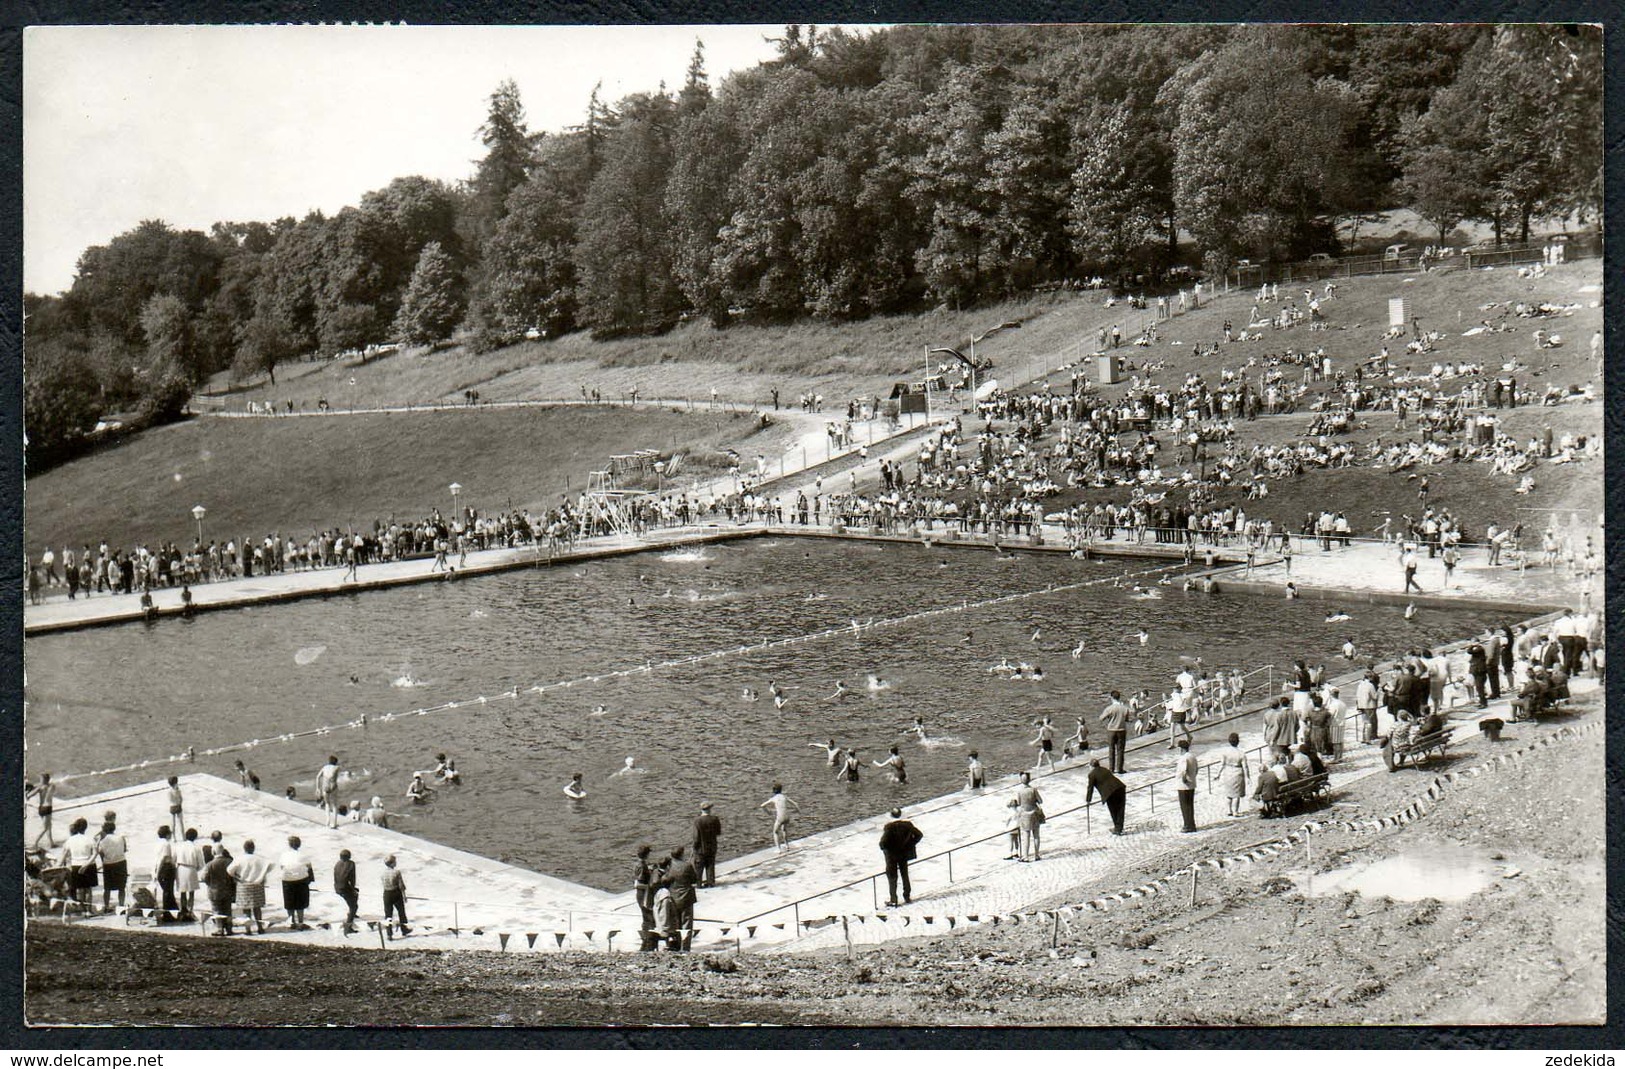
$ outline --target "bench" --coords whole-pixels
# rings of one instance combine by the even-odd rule
[[[1435,732],[1414,738],[1402,747],[1385,746],[1385,756],[1388,760],[1390,771],[1395,771],[1404,766],[1407,760],[1415,767],[1419,768],[1424,761],[1430,760],[1435,751],[1443,757],[1455,728],[1447,727]]]
[[[1277,787],[1276,798],[1261,802],[1261,814],[1267,817],[1283,816],[1293,805],[1318,803],[1328,799],[1330,791],[1330,774],[1323,771]]]
[[[1530,702],[1520,697],[1514,697],[1510,703],[1511,718],[1514,722],[1521,721],[1535,720],[1543,716],[1554,715],[1569,711],[1569,699],[1567,695],[1555,696],[1548,691],[1542,693],[1534,708],[1530,709]]]

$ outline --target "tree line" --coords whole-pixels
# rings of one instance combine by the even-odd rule
[[[789,25],[770,60],[711,86],[698,42],[681,88],[634,94],[611,104],[593,92],[580,125],[556,133],[529,130],[517,86],[506,80],[493,92],[480,134],[486,153],[466,182],[402,177],[333,215],[214,225],[207,234],[149,221],[81,254],[72,287],[59,297],[25,296],[25,416],[32,462],[70,454],[104,412],[132,412],[138,424],[174,418],[197,383],[224,369],[246,380],[306,354],[334,354],[385,340],[435,344],[458,334],[476,351],[586,329],[598,336],[663,331],[690,315],[724,326],[735,320],[850,319],[940,305],[969,306],[1083,274],[1158,273],[1194,248],[1204,271],[1221,271],[1240,258],[1294,258],[1335,249],[1340,216],[1410,205],[1444,237],[1464,220],[1488,222],[1499,237],[1527,237],[1531,219],[1557,214],[1598,219],[1602,200],[1601,32],[1595,26],[1145,26],[900,27],[865,35]]]

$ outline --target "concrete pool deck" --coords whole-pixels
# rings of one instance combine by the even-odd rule
[[[1302,538],[1289,575],[1278,558],[1265,558],[1247,574],[1233,566],[1244,552],[1235,546],[1212,547],[1223,567],[1213,573],[1224,589],[1280,596],[1289,577],[1304,596],[1316,599],[1427,605],[1470,604],[1500,611],[1531,611],[1587,604],[1582,581],[1560,569],[1489,567],[1482,549],[1467,550],[1449,589],[1443,587],[1443,562],[1423,558],[1418,577],[1425,593],[1404,595],[1396,543],[1362,542],[1324,552]],[[471,552],[452,581],[429,558],[361,565],[356,581],[345,582],[343,567],[290,572],[199,585],[192,590],[194,613],[307,598],[341,596],[417,583],[453,581],[522,568],[542,568],[599,558],[770,535],[920,544],[928,537],[933,547],[989,548],[990,538],[937,529],[927,534],[885,534],[818,526],[753,523],[656,528],[641,537],[607,536],[579,541],[573,548],[551,554],[537,546]],[[70,599],[60,596],[24,608],[25,636],[143,620],[139,593]],[[1183,551],[1175,544],[1139,541],[1127,535],[1090,543],[1099,555],[1178,560]],[[1069,553],[1064,529],[1043,524],[1039,541],[1005,536],[999,544],[1016,552]],[[167,588],[153,594],[158,618],[181,616],[180,590]],[[1210,547],[1198,545],[1198,559]]]
[[[1035,778],[1051,820],[1044,828],[1044,860],[1031,864],[1011,863],[1003,830],[1016,779],[1007,778],[978,793],[958,792],[907,808],[925,836],[914,870],[915,902],[888,909],[877,834],[888,817],[875,816],[793,840],[791,850],[778,854],[770,845],[718,865],[719,886],[700,892],[696,947],[817,949],[851,939],[868,943],[941,932],[959,920],[1025,909],[1072,889],[1116,890],[1165,850],[1191,841],[1179,833],[1176,801],[1165,782],[1174,764],[1159,734],[1133,740],[1124,781],[1131,790],[1125,836],[1111,837],[1103,806],[1067,814],[1084,801],[1086,761]],[[204,834],[219,829],[234,851],[249,836],[272,858],[281,853],[288,834],[300,835],[317,874],[308,933],[287,930],[274,881],[268,888],[269,938],[310,945],[529,950],[636,950],[638,914],[629,891],[609,893],[381,828],[354,823],[329,830],[316,807],[241,788],[216,777],[195,773],[181,778],[190,824]],[[163,782],[58,800],[55,831],[60,839],[76,815],[96,819],[111,808],[131,845],[132,887],[148,881],[157,827],[169,820]],[[378,929],[382,861],[395,854],[407,881],[413,935],[397,942]],[[341,934],[342,904],[331,892],[331,868],[341,846],[351,850],[358,867],[364,927],[355,936]],[[1333,767],[1335,791],[1385,770],[1379,751],[1350,740],[1346,755]],[[1231,730],[1240,733],[1244,751],[1261,744],[1260,717],[1253,712],[1197,727],[1199,757]],[[1508,718],[1506,698],[1484,710],[1457,708],[1455,750],[1485,747],[1474,727],[1485,716]],[[1205,763],[1196,805],[1199,828],[1234,825],[1210,783]],[[724,843],[769,841],[766,815],[758,825],[724,827]],[[71,921],[101,926],[154,926],[150,917],[98,916]],[[800,923],[843,916],[856,923],[813,932]],[[176,925],[153,929],[180,935],[202,935],[201,925]],[[1282,834],[1293,823],[1258,822],[1260,834]],[[1599,685],[1589,677],[1572,683],[1577,696],[1594,692]],[[25,842],[40,830],[36,815],[25,818]],[[1415,774],[1420,790],[1432,776]],[[933,856],[953,847],[952,859]]]

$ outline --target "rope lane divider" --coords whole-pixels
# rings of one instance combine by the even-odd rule
[[[1158,575],[1185,567],[1182,561],[1137,571],[1062,584],[1051,584],[1041,589],[1018,592],[886,618],[858,621],[813,632],[746,644],[547,683],[524,686],[515,685],[502,692],[405,711],[392,711],[369,716],[366,712],[356,718],[319,727],[278,734],[200,750],[190,746],[181,753],[93,771],[70,773],[53,778],[58,783],[136,772],[247,750],[274,743],[286,743],[413,717],[488,705],[495,702],[516,700],[522,695],[540,694],[719,659],[853,635],[882,628],[904,626],[939,616],[974,611],[1024,600]]]

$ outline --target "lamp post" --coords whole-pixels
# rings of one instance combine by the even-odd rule
[[[203,519],[207,511],[205,507],[200,504],[195,506],[190,510],[197,524],[197,536],[198,544],[201,545],[203,541],[203,529],[202,527]]]
[[[460,515],[459,508],[459,495],[462,488],[459,483],[453,482],[449,488],[453,498],[453,517],[455,522]]]

